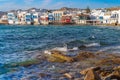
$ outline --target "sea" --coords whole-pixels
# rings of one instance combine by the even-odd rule
[[[22,25],[0,25],[0,66],[4,65],[5,64],[15,62],[19,62],[33,58],[33,53],[35,54],[40,51],[45,51],[43,50],[51,49],[57,47],[63,47],[65,43],[68,47],[69,48],[77,47],[80,49],[78,50],[85,51],[102,52],[111,53],[120,53],[120,27],[104,26],[91,26],[85,25],[87,26],[71,25],[50,25],[42,26]]]

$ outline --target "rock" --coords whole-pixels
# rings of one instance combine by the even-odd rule
[[[119,70],[120,72],[120,66],[116,67],[114,67],[113,70]]]
[[[81,71],[80,74],[85,75],[86,75],[89,70],[91,70],[95,71],[100,70],[100,67],[90,67],[92,68],[88,68],[86,69]]]
[[[72,57],[67,56],[63,54],[61,53],[63,52],[57,51],[51,51],[51,55],[49,55],[47,56],[47,60],[50,62],[73,62],[74,61]]]
[[[22,80],[38,80],[40,78],[36,76],[27,76],[21,79]],[[19,80],[17,79],[11,79],[14,80]]]
[[[77,48],[82,49],[88,48],[84,45],[82,45]]]
[[[68,73],[66,73],[65,72],[64,77],[71,79],[75,78],[74,77]]]
[[[120,56],[116,54],[108,54],[106,55],[110,58],[120,58]]]
[[[83,52],[79,53],[76,57],[75,55],[74,59],[76,61],[84,60],[90,58],[95,58],[95,57],[94,53],[88,52]]]
[[[111,65],[119,65],[120,63],[120,58],[105,58],[107,59],[103,59],[99,61],[98,61],[97,65],[108,65],[106,66]]]
[[[104,77],[110,75],[113,71],[113,67],[105,67],[103,68],[98,71],[98,75],[99,73],[101,77]]]
[[[51,78],[51,75],[43,73],[39,73],[39,77],[42,78],[47,78],[45,77],[50,78]]]
[[[46,59],[45,55],[41,54],[39,55],[37,55],[36,58],[37,59],[41,61],[47,60]]]
[[[86,75],[85,76],[84,80],[101,80],[100,76],[98,75],[96,71],[100,69],[100,67],[90,67],[92,68],[88,68],[80,72],[82,75]]]
[[[69,80],[69,79],[65,77],[61,77],[58,79],[50,79],[53,80]]]
[[[104,78],[104,80],[110,80],[115,79],[116,80],[120,80],[120,71],[118,70],[117,70],[113,72]]]
[[[110,74],[106,76],[105,76],[104,80],[112,80],[113,79],[120,80],[120,67],[119,66],[112,69],[115,70]]]
[[[111,76],[111,79],[116,79],[120,80],[120,71],[114,71]]]
[[[86,75],[84,79],[85,80],[101,80],[100,76],[93,70],[89,70]]]
[[[64,70],[60,70],[59,73],[62,74],[69,72],[70,71]]]
[[[101,77],[104,77],[110,75],[111,73],[106,71],[102,71],[100,74]]]
[[[73,80],[83,80],[80,78],[76,78]]]

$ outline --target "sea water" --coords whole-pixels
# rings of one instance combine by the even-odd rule
[[[0,25],[0,64],[2,64],[12,62],[18,62],[31,58],[32,54],[29,53],[33,52],[40,51],[47,49],[49,49],[62,46],[65,44],[67,44],[69,48],[75,47],[79,47],[83,45],[84,45],[87,47],[82,50],[94,51],[98,51],[112,53],[120,53],[120,28],[118,27],[106,27],[88,26],[84,26],[66,25],[56,26],[58,25],[50,26],[23,26],[11,25],[13,26],[7,25]]]
[[[120,54],[120,27],[114,27],[106,26],[108,27],[96,26],[85,26],[67,25],[62,25],[56,26],[58,25],[46,26],[33,26],[25,25],[27,26],[9,25],[0,25],[0,80],[13,80],[12,77],[16,77],[17,79],[17,80],[22,78],[23,77],[24,77],[30,73],[34,70],[39,71],[40,73],[40,68],[34,67],[33,65],[32,69],[30,69],[22,67],[16,68],[18,69],[18,73],[17,70],[15,73],[11,74],[5,74],[11,70],[11,67],[9,67],[9,69],[4,66],[4,64],[7,64],[15,62],[19,62],[27,60],[34,58],[33,56],[47,49],[52,49],[58,47],[63,47],[65,43],[70,49],[75,47],[77,48],[78,46],[79,51],[90,51],[97,52],[116,53]],[[25,74],[25,72],[30,72],[27,74]],[[46,62],[45,64],[47,64]]]

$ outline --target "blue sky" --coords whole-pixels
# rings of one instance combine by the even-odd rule
[[[15,9],[27,9],[33,7],[40,8],[55,9],[63,7],[69,7],[82,8],[86,8],[86,6],[89,6],[91,8],[102,8],[107,7],[120,6],[120,0],[0,0],[0,10],[4,10],[5,11]]]

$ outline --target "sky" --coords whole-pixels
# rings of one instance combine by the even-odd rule
[[[16,9],[26,9],[35,7],[36,8],[40,8],[53,9],[57,9],[63,7],[67,7],[78,8],[82,8],[82,9],[87,7],[88,6],[93,9],[96,8],[102,8],[111,7],[120,6],[120,0],[0,0],[0,11],[6,11]]]

